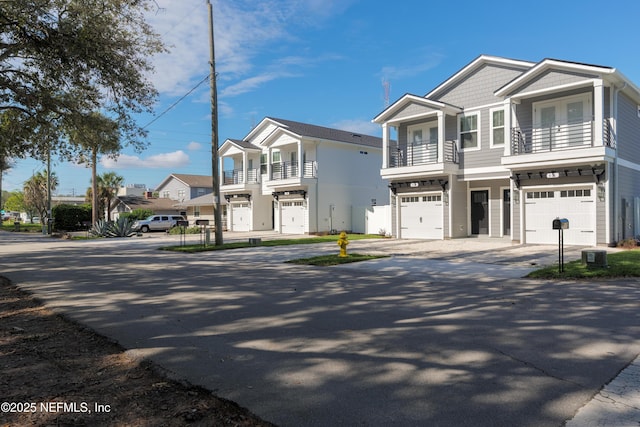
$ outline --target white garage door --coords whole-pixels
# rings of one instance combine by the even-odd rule
[[[248,203],[231,203],[232,215],[232,231],[250,231],[250,208]]]
[[[401,196],[400,210],[401,238],[438,239],[443,239],[443,207],[441,194],[426,194],[428,195],[410,196]]]
[[[524,190],[525,197],[525,237],[526,243],[548,244],[558,244],[558,230],[552,230],[552,221],[557,218],[566,218],[569,222],[569,229],[563,231],[564,244],[594,246],[596,245],[596,235],[595,231],[596,215],[594,193],[590,188],[580,187],[538,190]]]
[[[281,232],[284,234],[305,234],[305,220],[306,212],[303,201],[283,201],[281,204]]]

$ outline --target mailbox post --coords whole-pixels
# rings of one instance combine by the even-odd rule
[[[210,240],[210,231],[208,227],[209,225],[209,220],[207,219],[200,219],[196,220],[196,225],[201,227],[200,234],[200,242],[204,248],[205,247],[209,244]]]
[[[563,237],[563,233],[564,229],[569,229],[569,223],[568,219],[564,218],[557,218],[553,220],[551,229],[558,230],[559,247],[558,251],[559,263],[559,271],[561,274],[564,270],[564,258]]]
[[[186,227],[188,227],[189,222],[186,220],[179,220],[177,221],[176,222],[176,226],[181,228],[180,229],[180,246],[184,246],[186,243],[186,234],[185,236],[186,231]]]

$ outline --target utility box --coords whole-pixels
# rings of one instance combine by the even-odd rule
[[[248,241],[250,246],[260,246],[261,244],[261,238],[249,238]]]
[[[569,220],[565,218],[557,218],[553,220],[552,225],[552,229],[555,230],[560,230],[569,229]]]
[[[607,254],[606,250],[597,250],[590,249],[586,250],[582,250],[582,264],[588,267],[592,267],[603,268],[607,267]]]
[[[186,220],[180,220],[176,221],[176,226],[183,227],[187,227],[189,224],[190,223]]]

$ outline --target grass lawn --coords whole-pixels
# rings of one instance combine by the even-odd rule
[[[605,278],[628,277],[640,277],[640,249],[630,250],[607,254],[607,268],[602,268],[588,267],[582,264],[581,260],[564,263],[564,271],[560,274],[558,265],[546,267],[535,271],[526,276],[527,278],[557,279]]]
[[[328,266],[337,265],[362,261],[388,257],[385,255],[370,255],[353,253],[348,255],[347,257],[340,257],[336,254],[328,255],[324,255],[308,258],[303,258],[286,261],[288,263],[319,266]]]
[[[181,246],[166,246],[159,249],[163,250],[190,253],[209,251],[234,249],[252,247],[248,241],[236,242],[224,243],[218,247],[212,244],[205,246],[201,244],[192,244]],[[318,236],[306,238],[270,240],[263,240],[259,246],[267,247],[274,246],[309,244],[325,243],[330,242],[337,242],[339,235],[327,235],[325,236]],[[379,235],[365,234],[347,234],[348,240],[378,239],[383,237]]]
[[[39,223],[35,224],[32,224],[28,222],[21,222],[19,228],[20,226],[20,232],[42,232],[43,225]],[[5,221],[1,223],[0,229],[4,231],[8,231],[12,232],[15,231],[15,226],[13,220],[9,221]]]

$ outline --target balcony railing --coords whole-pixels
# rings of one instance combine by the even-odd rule
[[[297,162],[280,162],[271,164],[271,180],[281,180],[293,178],[297,178],[299,169]],[[307,161],[304,162],[302,171],[303,173],[302,178],[316,178],[317,165],[315,161]]]
[[[563,123],[555,122],[546,126],[536,125],[530,128],[517,127],[512,129],[511,135],[512,153],[514,155],[566,150],[576,149],[594,146],[595,142],[594,133],[594,121],[591,120],[576,122],[565,122]],[[603,145],[613,147],[613,140],[611,131],[609,121],[605,119],[603,130]]]
[[[248,184],[260,183],[260,175],[257,169],[249,169],[247,172],[247,178],[246,183],[243,178],[244,174],[242,169],[235,169],[231,170],[224,171],[223,178],[223,185]]]
[[[389,147],[389,161],[388,163],[390,168],[420,165],[433,164],[438,163],[438,145],[437,140],[424,140],[411,143],[406,146],[394,147]],[[458,163],[458,150],[456,141],[449,140],[444,142],[443,163]]]

